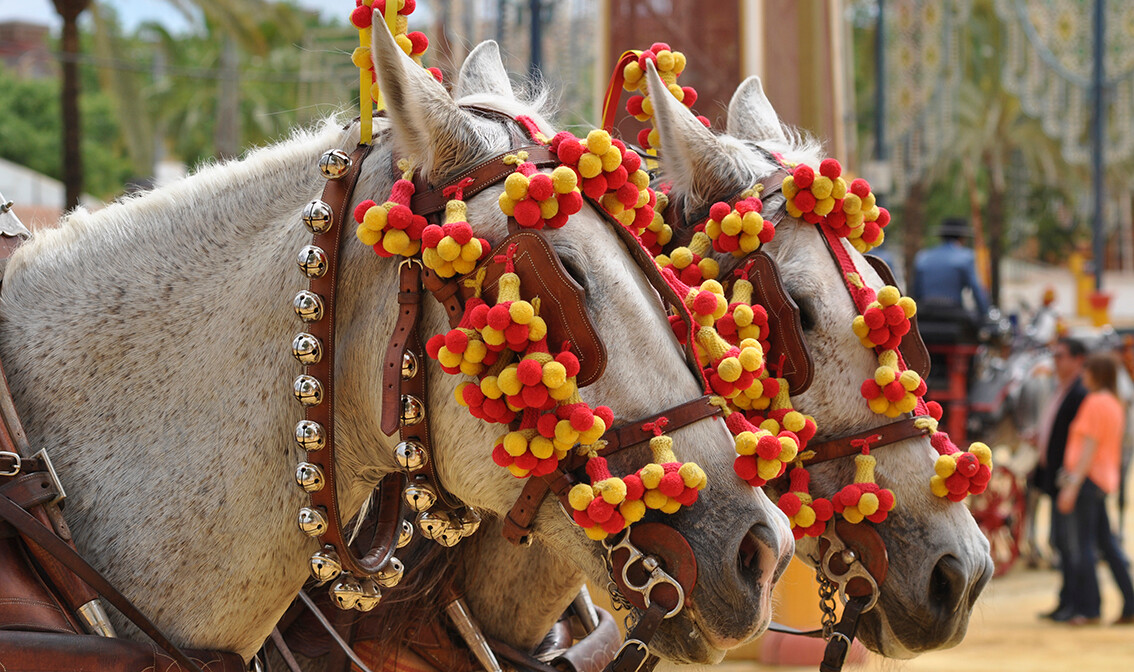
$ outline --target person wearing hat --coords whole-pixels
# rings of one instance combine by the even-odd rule
[[[930,313],[939,311],[943,313],[966,314],[970,321],[975,322],[977,317],[985,315],[989,307],[987,295],[976,273],[974,252],[963,243],[972,237],[972,232],[967,220],[960,218],[946,218],[939,227],[937,231],[942,243],[934,247],[919,252],[915,259],[913,294],[919,305],[919,313],[924,308]],[[966,288],[971,291],[978,313],[974,316],[964,308],[963,293]]]

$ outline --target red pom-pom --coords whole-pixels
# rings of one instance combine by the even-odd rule
[[[607,182],[604,175],[600,174],[594,177],[584,179],[582,185],[582,190],[589,198],[597,200],[603,196],[607,190]]]
[[[353,211],[353,216],[356,222],[360,224],[363,222],[366,212],[369,208],[377,205],[372,199],[366,199],[359,204]]]
[[[619,165],[612,171],[605,173],[608,185],[608,189],[619,189],[627,184],[628,174],[625,166]],[[629,203],[625,207],[633,207],[634,203]],[[637,196],[635,193],[635,203]],[[637,191],[637,186],[634,190]]]
[[[508,303],[504,304],[499,304],[489,309],[487,317],[487,325],[499,331],[504,331],[511,323],[511,318]]]
[[[707,116],[701,115],[697,115],[696,119],[704,126],[707,128],[711,128],[711,123]]]
[[[754,457],[750,455],[739,455],[734,461],[734,471],[741,479],[747,482],[754,480],[758,477],[758,470],[757,463]]]
[[[542,414],[537,421],[537,430],[542,437],[549,438],[555,437],[555,428],[558,422],[557,416],[553,413]]]
[[[350,21],[354,27],[361,30],[371,27],[373,12],[372,8],[364,6],[358,6],[350,13]]]
[[[795,195],[794,200],[795,206],[804,213],[811,214],[816,204],[816,200],[813,194],[809,191],[804,190],[799,192]]]
[[[561,162],[565,164],[573,165],[577,164],[582,155],[584,148],[580,143],[578,139],[568,133],[569,138],[564,138],[560,143],[556,151],[558,157]]]
[[[870,192],[870,185],[865,179],[859,178],[855,178],[851,183],[849,187],[850,192],[864,199]]]
[[[539,362],[532,359],[523,359],[517,366],[517,376],[521,383],[528,386],[533,386],[539,384],[542,380],[543,370]]]
[[[639,67],[645,72],[647,68],[646,63],[652,61],[656,67],[657,59],[656,54],[650,51],[645,51],[639,56],[638,61]]]
[[[872,399],[882,395],[882,389],[872,377],[868,379],[864,380],[860,388],[860,392],[863,397],[867,399]]]
[[[641,168],[642,161],[640,156],[636,152],[630,151],[624,151],[623,155],[622,166],[626,170],[628,175],[632,174]]]
[[[492,450],[492,459],[498,466],[507,467],[511,465],[513,461],[512,457],[505,449],[503,443],[497,443]]]
[[[943,415],[943,409],[940,403],[936,401],[930,401],[926,404],[929,415],[935,420],[940,421]]]
[[[530,177],[528,188],[528,193],[530,197],[538,201],[546,200],[554,195],[554,190],[552,181],[549,175],[543,173],[539,173]]]
[[[879,215],[876,221],[878,226],[883,227],[887,226],[891,219],[890,213],[886,208],[880,207],[879,210]]]
[[[468,348],[468,336],[461,329],[452,329],[445,335],[444,339],[445,345],[449,351],[456,353],[462,353]]]
[[[686,86],[682,87],[683,95],[682,103],[687,107],[692,107],[695,103],[698,97],[696,90],[692,87]]]
[[[572,191],[558,196],[559,209],[559,213],[568,216],[578,213],[581,209],[583,204],[582,194],[577,191]]]
[[[671,47],[667,43],[661,42],[656,42],[651,45],[650,50],[656,54],[661,51],[671,51]]]
[[[684,491],[685,487],[683,480],[678,473],[675,471],[664,475],[660,481],[657,489],[668,497],[677,497]]]
[[[831,158],[826,158],[820,164],[820,173],[825,176],[833,180],[841,175],[841,166],[838,160]]]
[[[611,408],[607,406],[599,406],[593,410],[593,415],[603,420],[605,426],[608,430],[613,428],[613,412]]]
[[[433,359],[437,359],[438,357],[440,348],[446,345],[446,336],[438,334],[431,337],[427,340],[426,347],[428,356]]]
[[[578,357],[569,351],[564,351],[557,354],[554,360],[564,366],[567,377],[575,377],[579,372],[581,367]]]
[[[594,413],[584,405],[572,412],[569,420],[572,428],[579,432],[583,432],[588,430],[593,426],[594,420]]]
[[[542,220],[542,216],[539,204],[535,201],[530,199],[526,199],[515,204],[513,216],[521,227],[530,228],[541,228]]]
[[[407,16],[415,10],[416,6],[416,0],[404,0],[403,7],[398,11],[398,15],[399,14]]]
[[[891,402],[896,403],[904,397],[906,391],[899,381],[895,380],[883,387],[883,391],[887,399]]]
[[[462,246],[470,242],[473,236],[473,232],[470,223],[461,221],[463,222],[456,222],[444,225],[443,230],[445,234],[451,236],[453,240]]]
[[[695,313],[702,315],[710,315],[715,311],[718,305],[717,295],[707,290],[703,290],[697,294],[693,301],[693,309]]]
[[[717,202],[712,205],[709,212],[711,219],[720,222],[729,214],[731,213],[731,208],[727,202]]]
[[[643,114],[642,104],[644,100],[643,95],[634,95],[628,99],[626,107],[628,113],[634,116]]]
[[[427,36],[423,33],[419,31],[415,31],[406,34],[411,43],[411,54],[416,55],[424,53],[428,47],[429,42]]]
[[[387,217],[387,221],[390,226],[395,229],[404,230],[408,228],[412,222],[413,217],[413,213],[408,207],[399,204],[394,206],[389,212]]]
[[[788,517],[796,515],[802,507],[802,503],[798,496],[793,492],[787,492],[778,499],[777,505]]]
[[[430,67],[426,69],[434,78],[438,83],[443,83],[443,72],[439,68],[435,67]]]
[[[569,215],[561,210],[560,212],[550,218],[544,220],[546,227],[553,229],[558,229],[565,225],[569,219]]]
[[[518,468],[530,471],[538,465],[538,458],[529,452],[525,452],[525,453],[515,458],[514,463]]]
[[[422,242],[425,248],[435,248],[446,235],[442,227],[435,225],[429,225],[422,231]]]
[[[814,181],[814,171],[808,164],[800,164],[793,170],[793,178],[796,186],[802,189],[808,189]]]
[[[641,499],[645,492],[645,488],[638,474],[631,474],[622,479],[627,489],[626,498],[627,501],[633,501]]]
[[[649,226],[653,220],[655,211],[651,208],[644,207],[637,210],[635,215],[634,226],[637,229],[642,230]]]
[[[757,443],[756,452],[760,457],[766,460],[774,460],[780,455],[781,449],[781,444],[775,436],[767,435],[760,437]]]
[[[640,130],[637,135],[637,141],[639,146],[646,149],[652,148],[651,147],[649,140],[650,129],[646,128]]]
[[[631,208],[635,206],[638,200],[639,191],[637,186],[630,182],[624,182],[615,192],[617,200],[626,208]]]

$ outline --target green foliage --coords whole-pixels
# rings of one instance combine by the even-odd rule
[[[0,156],[56,179],[62,179],[61,144],[62,130],[59,81],[53,80],[20,80],[0,68],[0,152]],[[130,163],[120,142],[114,140],[121,135],[109,97],[95,88],[84,88],[80,103],[82,114],[82,156],[86,178],[85,191],[99,198],[109,198],[121,192],[125,183],[132,175]]]

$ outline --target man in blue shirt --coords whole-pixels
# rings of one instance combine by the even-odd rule
[[[963,291],[967,288],[971,291],[978,311],[976,315],[968,314],[970,320],[986,315],[989,306],[987,295],[976,273],[974,253],[961,242],[971,237],[971,230],[966,219],[950,218],[943,221],[938,230],[942,243],[932,248],[920,251],[915,258],[915,275],[912,291],[919,304],[919,314],[925,307],[930,314],[936,312],[957,314],[964,313]]]

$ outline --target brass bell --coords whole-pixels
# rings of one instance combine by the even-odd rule
[[[302,248],[297,256],[297,263],[304,274],[309,278],[317,278],[323,276],[328,269],[328,258],[325,251],[320,247],[312,245],[307,245]]]
[[[320,404],[323,399],[323,390],[322,383],[317,379],[311,376],[305,374],[297,377],[293,384],[293,394],[300,403],[305,406],[314,406]]]
[[[433,540],[444,547],[453,547],[464,538],[460,526],[450,526],[440,532]]]
[[[416,512],[422,512],[428,510],[436,501],[436,494],[429,486],[423,485],[410,485],[405,488],[403,495],[405,500],[410,508]]]
[[[310,559],[310,570],[314,579],[320,583],[324,583],[333,579],[342,572],[342,567],[338,557],[337,553],[332,546],[328,545],[313,554]]]
[[[367,612],[375,608],[379,603],[382,597],[380,589],[377,583],[372,578],[366,578],[360,582],[360,586],[361,592],[353,608],[361,612]]]
[[[360,583],[352,576],[348,573],[344,572],[340,576],[332,585],[329,591],[333,603],[340,609],[345,610],[349,610],[355,607],[363,593]]]
[[[316,422],[309,420],[302,420],[296,425],[294,435],[297,443],[304,451],[318,451],[325,447],[326,443],[326,434],[322,425]]]
[[[470,508],[464,508],[458,516],[462,536],[467,537],[475,533],[481,524],[481,517],[479,513]]]
[[[339,179],[348,173],[352,165],[352,161],[349,155],[340,149],[331,149],[322,154],[318,163],[320,172],[328,179]]]
[[[401,520],[401,528],[396,545],[397,548],[401,548],[406,546],[412,541],[414,529],[411,523],[406,520]]]
[[[312,334],[305,332],[300,332],[293,340],[292,346],[293,356],[301,363],[305,365],[312,365],[317,363],[321,360],[322,352],[322,348],[320,340]]]
[[[404,380],[410,380],[416,376],[418,369],[418,359],[414,352],[409,351],[403,352],[401,375]]]
[[[384,566],[382,566],[375,578],[379,586],[385,588],[391,588],[397,585],[403,577],[404,573],[404,566],[398,558],[391,556]]]
[[[317,537],[326,533],[329,524],[325,514],[321,508],[307,507],[302,507],[299,512],[298,521],[299,529],[310,537]]]
[[[311,493],[319,491],[323,489],[325,482],[323,471],[318,465],[303,461],[298,464],[295,475],[296,482],[306,492]]]
[[[423,403],[415,397],[411,395],[401,395],[401,426],[409,426],[417,424],[423,420],[425,416],[425,409]]]
[[[417,517],[417,524],[423,536],[429,539],[436,540],[443,532],[451,527],[451,523],[447,512],[435,512],[426,510],[420,513]]]
[[[311,232],[315,234],[320,234],[329,230],[333,223],[333,213],[331,207],[322,200],[317,199],[311,201],[304,206],[301,217],[304,223]]]
[[[293,300],[293,308],[296,314],[305,322],[314,322],[321,319],[324,311],[322,298],[318,295],[307,290],[302,290],[297,294]]]
[[[395,458],[398,464],[407,471],[415,471],[424,467],[428,461],[428,455],[420,443],[413,441],[406,441],[397,443],[395,450]]]

